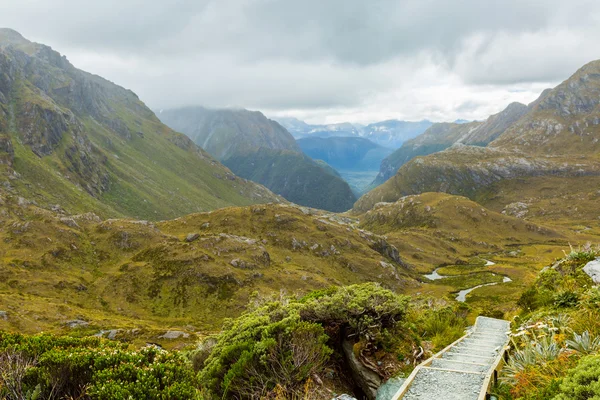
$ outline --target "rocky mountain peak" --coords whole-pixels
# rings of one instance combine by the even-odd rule
[[[18,32],[12,29],[8,28],[0,28],[0,45],[13,44],[18,44],[31,43],[26,39]]]

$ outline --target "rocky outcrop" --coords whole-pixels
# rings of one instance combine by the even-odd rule
[[[14,160],[14,151],[11,140],[9,136],[5,134],[0,134],[0,165],[4,164],[5,165],[11,166]]]

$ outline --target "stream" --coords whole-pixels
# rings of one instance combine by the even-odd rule
[[[455,299],[460,302],[466,302],[466,296],[471,292],[476,289],[487,286],[491,286],[496,285],[502,283],[507,283],[513,280],[507,276],[504,276],[502,282],[494,282],[485,284],[481,284],[468,289],[460,290],[456,295]],[[422,275],[426,278],[433,281],[444,279],[450,276],[440,275],[437,271],[442,267],[437,267],[432,273]],[[485,266],[491,266],[496,264],[493,261],[483,260],[486,261]]]

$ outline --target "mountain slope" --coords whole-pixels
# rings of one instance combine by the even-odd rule
[[[362,212],[372,208],[378,201],[394,201],[403,195],[434,191],[465,195],[499,211],[511,212],[517,207],[523,210],[516,214],[565,224],[573,224],[579,221],[590,224],[598,218],[595,192],[600,176],[600,61],[595,61],[580,69],[574,75],[554,89],[544,92],[536,102],[532,103],[528,112],[485,148],[456,145],[442,152],[414,159],[400,168],[394,177],[360,199],[355,205],[355,211]]]
[[[367,139],[356,137],[330,137],[328,138],[310,137],[296,140],[304,153],[314,159],[319,159],[323,160],[336,169],[349,170],[372,170],[377,169],[382,159],[386,156],[390,154],[392,150],[385,148],[374,143]]]
[[[56,205],[74,213],[92,210],[105,216],[128,216],[151,219],[174,217],[194,211],[203,211],[225,206],[250,204],[259,202],[278,201],[277,197],[263,187],[236,177],[187,138],[163,125],[135,94],[99,77],[77,69],[58,53],[46,46],[30,42],[14,31],[3,28],[0,32],[0,152],[0,180],[6,189],[45,206]]]
[[[347,183],[303,154],[293,137],[278,123],[268,119],[261,113],[244,110],[212,110],[199,107],[162,111],[158,116],[173,128],[190,136],[198,145],[202,146],[237,175],[264,185],[274,192],[297,204],[334,211],[345,211],[351,208],[356,198]]]
[[[289,200],[298,204],[335,212],[343,212],[352,208],[356,198],[345,181],[338,175],[332,173],[330,169],[321,165],[302,153],[286,150],[276,150],[265,148],[261,148],[255,151],[240,153],[223,162],[237,175],[262,184]]]
[[[511,103],[506,109],[499,113],[491,116],[486,121],[475,121],[467,123],[437,123],[433,125],[422,134],[406,142],[396,151],[382,161],[379,174],[373,184],[380,185],[394,175],[400,167],[415,157],[431,154],[445,149],[457,143],[480,146],[485,146],[495,139],[527,112],[527,106],[519,103]]]
[[[276,122],[268,119],[260,112],[241,109],[207,109],[203,107],[189,107],[177,109],[161,111],[158,115],[162,122],[179,132],[183,132],[201,147],[219,160],[226,160],[239,153],[252,149],[257,149],[263,147],[278,150],[284,150],[301,151],[291,134],[284,128]]]

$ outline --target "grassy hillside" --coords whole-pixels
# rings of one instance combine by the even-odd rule
[[[191,212],[205,211],[219,207],[276,201],[280,200],[265,188],[237,177],[185,137],[163,125],[135,94],[101,78],[76,69],[66,59],[48,47],[29,42],[13,31],[3,29],[0,33],[0,69],[4,72],[0,78],[0,158],[2,162],[0,180],[5,188],[42,206],[62,208],[71,213],[93,211],[103,216],[127,216],[150,219],[170,218]]]
[[[400,292],[417,283],[398,257],[392,259],[392,247],[376,235],[365,236],[353,226],[354,221],[308,209],[279,205],[260,205],[238,208],[227,208],[208,213],[194,214],[161,223],[133,220],[102,220],[93,214],[68,216],[25,204],[16,196],[3,194],[1,198],[0,229],[0,309],[8,313],[8,319],[0,318],[0,329],[25,332],[53,330],[70,330],[71,324],[91,333],[103,329],[141,329],[140,337],[157,337],[159,331],[172,327],[188,331],[208,331],[219,327],[222,319],[241,313],[254,292],[265,295],[283,290],[292,293],[330,286],[375,281]]]

